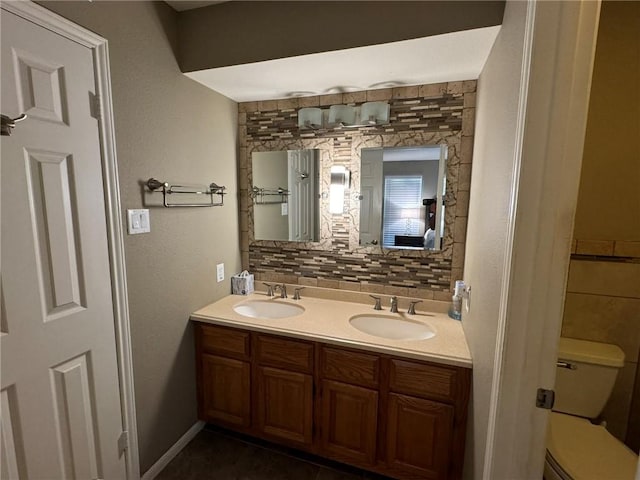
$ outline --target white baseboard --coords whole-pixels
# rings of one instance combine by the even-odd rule
[[[206,423],[202,421],[198,421],[172,446],[142,475],[141,480],[153,480],[180,452],[203,428]]]

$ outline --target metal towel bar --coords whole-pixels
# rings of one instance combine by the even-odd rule
[[[290,191],[281,187],[273,188],[262,188],[254,186],[250,192],[250,196],[254,199],[254,204],[274,204],[287,203]],[[280,196],[280,200],[268,200],[264,198],[270,196]]]
[[[173,207],[208,207],[221,206],[224,204],[225,186],[219,186],[213,182],[204,188],[198,188],[187,186],[173,185],[166,182],[162,182],[154,178],[151,178],[145,183],[151,192],[155,192],[161,189],[163,196],[163,205],[168,208]],[[209,203],[169,203],[168,196],[174,194],[208,195],[210,200]],[[219,201],[214,201],[214,195],[219,195]]]

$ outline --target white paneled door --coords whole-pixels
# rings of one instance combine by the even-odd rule
[[[383,183],[383,169],[382,150],[366,155],[362,155],[361,162],[360,213],[360,243],[363,245],[381,245],[382,217],[383,193],[382,189]]]
[[[1,113],[13,117],[25,112],[29,117],[17,125],[12,136],[3,136],[1,142],[1,431],[1,478],[57,479],[86,478],[126,478],[124,455],[119,454],[118,442],[123,424],[120,397],[98,120],[92,107],[96,85],[92,50],[2,9],[1,20]]]

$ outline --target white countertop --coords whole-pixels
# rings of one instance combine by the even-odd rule
[[[310,297],[304,297],[300,300],[282,299],[278,298],[272,299],[260,291],[247,296],[230,295],[191,314],[191,320],[207,323],[235,327],[339,345],[450,365],[471,368],[472,360],[460,321],[453,320],[445,314],[418,310],[416,315],[408,315],[404,312],[393,314],[388,311],[374,311],[371,305]],[[427,324],[437,333],[434,337],[422,340],[393,340],[370,335],[359,331],[348,322],[352,316],[363,314],[393,316]],[[235,312],[232,308],[237,304],[251,300],[268,300],[295,304],[305,308],[304,312],[296,316],[278,319],[266,319],[245,317]]]

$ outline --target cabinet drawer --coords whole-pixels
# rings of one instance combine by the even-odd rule
[[[236,330],[231,328],[207,325],[200,325],[200,336],[203,352],[212,353],[234,357],[244,358],[248,358],[250,351],[250,333],[245,331]]]
[[[257,360],[259,364],[264,365],[286,368],[307,373],[312,373],[313,367],[313,344],[309,342],[265,335],[257,335]]]
[[[379,380],[380,361],[379,356],[329,347],[322,347],[321,364],[321,370],[323,378],[342,381],[349,383],[374,388],[378,388]]]
[[[454,401],[456,396],[457,371],[456,369],[412,362],[395,359],[391,359],[390,372],[390,390],[396,392],[449,401]]]

